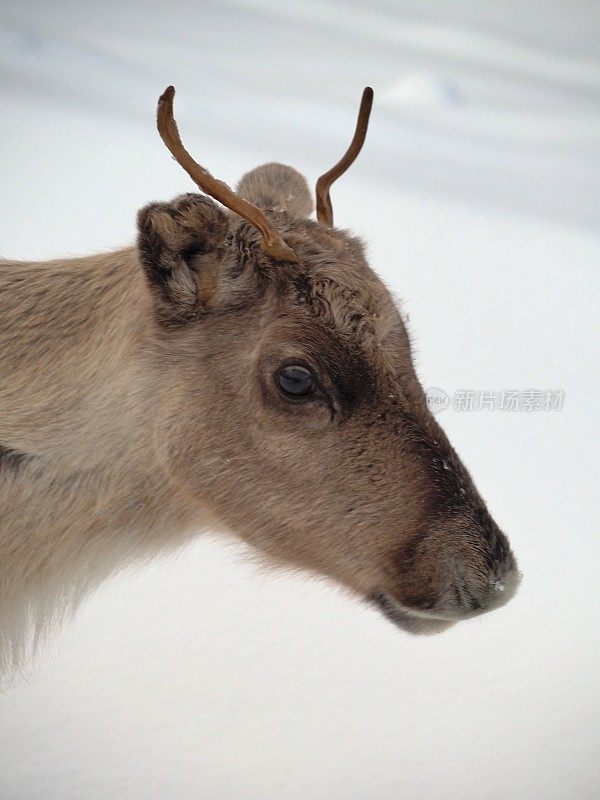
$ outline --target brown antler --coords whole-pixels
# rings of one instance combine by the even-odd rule
[[[337,164],[319,178],[316,185],[316,196],[317,218],[319,222],[333,226],[333,213],[329,190],[334,181],[346,171],[354,161],[360,152],[365,141],[374,95],[372,88],[366,87],[363,92],[355,132],[352,141],[346,152]]]
[[[159,99],[157,111],[157,128],[163,141],[175,159],[199,187],[203,191],[246,220],[259,230],[263,238],[263,248],[272,258],[293,262],[298,261],[294,251],[288,246],[274,227],[259,208],[240,197],[224,182],[215,178],[203,167],[194,161],[182,144],[176,123],[173,116],[173,98],[176,90],[170,85]]]

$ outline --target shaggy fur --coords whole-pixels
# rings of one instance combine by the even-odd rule
[[[375,603],[398,624],[410,630],[438,630],[456,620],[498,605],[511,595],[517,583],[515,563],[506,539],[491,519],[466,470],[428,409],[412,364],[409,339],[390,293],[366,263],[361,242],[347,233],[306,219],[313,206],[304,180],[291,168],[268,164],[244,177],[239,191],[262,207],[298,257],[298,265],[277,261],[264,254],[257,231],[201,195],[185,195],[167,204],[155,203],[140,212],[138,246],[100,256],[42,263],[0,262],[0,642],[4,667],[19,660],[46,628],[114,570],[181,544],[204,527],[220,528],[244,539],[278,562],[328,576]],[[295,363],[307,365],[317,377],[317,392],[305,400],[284,398],[274,378],[281,365]]]

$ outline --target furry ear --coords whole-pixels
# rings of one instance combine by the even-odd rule
[[[229,221],[227,215],[217,207],[215,203],[204,195],[185,194],[168,203],[154,203],[138,212],[138,249],[140,261],[155,298],[158,319],[165,325],[181,324],[193,318],[199,310],[208,308],[217,292],[222,261],[226,253],[225,240],[229,231]]]
[[[255,205],[262,209],[288,213],[292,217],[296,219],[307,219],[313,212],[313,203],[309,187],[305,178],[294,168],[278,163],[267,163],[252,170],[244,175],[240,180],[236,188],[236,193]]]

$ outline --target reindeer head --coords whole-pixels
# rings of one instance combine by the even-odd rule
[[[205,195],[186,194],[170,204],[152,204],[139,214],[139,254],[154,300],[157,344],[149,355],[155,370],[160,423],[154,433],[159,454],[170,475],[218,524],[243,538],[280,563],[329,576],[375,604],[400,626],[415,633],[439,630],[458,620],[494,608],[512,597],[519,580],[507,539],[494,522],[466,470],[430,411],[413,366],[408,335],[392,296],[366,262],[361,241],[333,225],[328,186],[354,159],[363,141],[373,93],[366,89],[354,141],[346,156],[318,182],[318,222],[308,219],[313,206],[305,179],[292,168],[267,163],[243,177],[235,193],[200,167],[183,148],[172,115],[172,87],[159,101],[159,130],[171,152],[201,187],[231,210],[227,213]]]

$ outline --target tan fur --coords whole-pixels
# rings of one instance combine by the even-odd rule
[[[264,164],[259,170],[253,170],[247,173],[240,180],[237,187],[237,193],[245,199],[250,200],[261,208],[278,212],[284,212],[297,219],[307,218],[312,214],[313,205],[306,179],[299,172],[288,166],[276,163]]]
[[[360,242],[346,233],[305,219],[313,205],[302,178],[290,168],[268,165],[244,177],[241,188],[248,199],[270,210],[269,217],[299,257],[299,264],[280,263],[265,255],[255,230],[201,195],[185,195],[168,204],[152,204],[139,215],[140,238],[136,247],[94,257],[42,263],[0,262],[0,640],[5,664],[19,657],[28,639],[114,570],[180,543],[209,525],[244,538],[276,561],[329,576],[373,602],[402,627],[413,630],[440,629],[455,620],[501,604],[516,588],[516,567],[506,539],[492,521],[469,476],[428,409],[412,364],[408,336],[390,294],[366,263]],[[273,377],[283,363],[307,363],[319,377],[320,395],[306,401],[288,401],[280,392]]]

